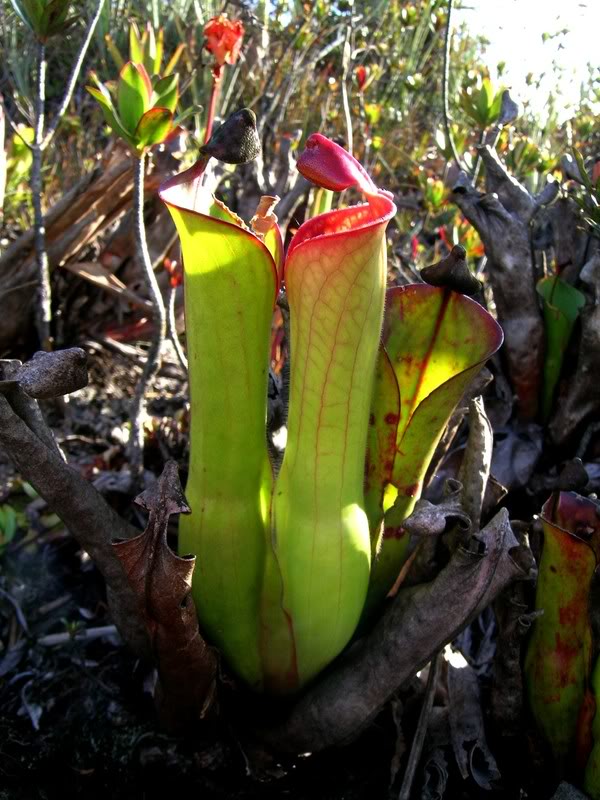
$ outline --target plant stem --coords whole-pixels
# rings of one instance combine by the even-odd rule
[[[163,298],[152,265],[147,245],[144,218],[144,181],[146,162],[145,152],[135,161],[134,172],[134,223],[137,257],[145,276],[153,308],[154,325],[152,338],[141,377],[137,385],[132,403],[131,414],[131,430],[128,448],[130,466],[134,479],[139,478],[143,470],[143,447],[144,443],[142,418],[145,406],[146,389],[158,373],[161,363],[161,353],[166,331],[166,313]]]
[[[42,205],[43,187],[42,167],[45,118],[46,58],[44,42],[37,42],[37,78],[34,119],[34,139],[32,149],[31,188],[34,217],[34,245],[38,278],[38,300],[36,310],[36,327],[41,348],[48,351],[51,347],[50,329],[51,315],[51,298],[50,275]]]
[[[211,94],[209,102],[204,141],[205,145],[211,138],[216,108],[217,99],[219,95],[222,75],[222,66],[216,65],[213,70],[213,80],[211,90]]]
[[[478,148],[476,157],[471,180],[472,180],[473,186],[476,186],[477,181],[479,174],[481,166],[481,154]],[[485,128],[481,131],[478,145],[480,147],[484,145],[486,140],[486,132]]]
[[[43,193],[43,153],[52,141],[61,120],[69,104],[87,51],[103,8],[103,0],[98,0],[98,4],[73,66],[61,104],[51,124],[45,130],[45,102],[47,61],[44,42],[37,42],[37,79],[34,118],[34,140],[32,146],[31,190],[34,215],[34,246],[37,270],[38,288],[36,311],[36,328],[41,348],[49,351],[52,346],[50,331],[52,317],[50,272],[42,203]]]
[[[167,333],[172,343],[179,362],[185,373],[188,369],[188,361],[180,342],[177,334],[175,314],[176,287],[170,287],[168,296],[167,309]]]
[[[87,30],[72,68],[60,106],[54,118],[48,128],[43,140],[42,145],[43,151],[47,148],[55,134],[59,124],[69,105],[79,76],[84,59],[90,44],[96,27],[101,15],[104,4],[104,0],[98,0],[94,15],[90,22]]]
[[[448,0],[447,11],[447,22],[445,34],[444,45],[443,75],[442,86],[443,114],[443,118],[446,140],[451,150],[452,154],[457,166],[462,169],[461,161],[457,151],[452,132],[450,122],[448,93],[449,95],[450,50],[451,52],[451,28],[453,0]]]
[[[7,159],[5,145],[5,137],[6,133],[5,122],[4,108],[2,103],[2,99],[0,94],[0,218],[2,218],[6,185],[7,169]]]
[[[341,82],[341,95],[346,127],[347,148],[348,152],[353,153],[353,138],[352,119],[348,95],[348,89],[347,82],[351,63],[352,49],[351,41],[352,33],[352,22],[347,25],[345,40],[343,46],[343,64]],[[351,16],[352,14],[352,6],[351,8]]]

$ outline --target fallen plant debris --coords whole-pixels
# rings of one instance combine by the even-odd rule
[[[217,662],[216,652],[209,648],[200,635],[197,618],[191,595],[192,577],[196,560],[194,556],[180,557],[173,553],[167,543],[167,528],[171,514],[191,513],[182,491],[175,462],[168,461],[156,485],[136,498],[136,503],[149,511],[148,525],[143,533],[126,541],[112,543],[138,600],[149,636],[152,652],[158,666],[157,707],[161,719],[168,729],[176,729],[206,717],[215,701]]]

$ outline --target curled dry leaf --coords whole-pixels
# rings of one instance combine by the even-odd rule
[[[114,550],[121,561],[140,604],[149,635],[159,674],[159,687],[157,693],[157,706],[164,723],[171,729],[179,728],[206,715],[215,702],[216,654],[201,637],[191,591],[192,576],[195,564],[195,556],[178,557],[169,547],[167,541],[167,528],[170,515],[177,513],[191,513],[182,491],[175,462],[168,461],[156,485],[136,498],[136,502],[150,512],[146,530],[134,539],[113,544]]]
[[[496,733],[501,736],[516,736],[521,732],[523,724],[523,673],[521,664],[523,644],[539,611],[530,613],[526,598],[526,590],[523,582],[508,587],[498,598],[494,606],[498,629],[493,669],[493,680],[490,699],[491,720]]]
[[[462,776],[465,780],[471,775],[478,785],[485,790],[491,790],[495,781],[499,780],[500,774],[494,758],[487,744],[484,727],[478,680],[475,672],[469,665],[459,669],[448,666],[449,715],[452,745],[457,763]]]
[[[469,408],[469,437],[459,474],[459,479],[462,484],[461,503],[464,510],[472,520],[475,529],[479,529],[484,499],[491,467],[493,444],[493,430],[484,407],[483,398],[479,396],[471,400]]]
[[[449,767],[446,755],[446,749],[450,743],[450,734],[448,706],[437,706],[432,709],[427,735],[426,747],[422,771],[423,775],[421,800],[440,800],[444,797],[449,777]]]
[[[470,528],[471,520],[463,511],[459,498],[454,494],[438,504],[433,504],[424,499],[418,500],[411,515],[404,521],[403,526],[409,534],[421,537],[438,536],[445,532],[450,522],[457,524],[466,531]]]

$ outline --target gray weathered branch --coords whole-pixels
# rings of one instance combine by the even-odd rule
[[[1,379],[4,385],[0,390],[0,443],[24,479],[29,482],[62,520],[81,546],[91,557],[106,581],[107,589],[115,622],[124,640],[138,653],[145,654],[149,652],[146,632],[135,597],[127,580],[125,572],[111,545],[112,538],[128,539],[139,533],[113,510],[91,484],[65,462],[34,400],[27,395],[18,381],[18,361],[0,362]],[[50,360],[60,353],[45,355]],[[47,369],[52,373],[53,365],[47,363]],[[57,395],[62,387],[57,384]]]
[[[459,173],[452,186],[454,200],[465,216],[477,230],[485,247],[489,268],[489,274],[499,319],[505,334],[504,350],[513,387],[516,393],[521,416],[529,420],[536,415],[543,368],[544,338],[542,318],[535,286],[535,279],[529,231],[530,222],[542,202],[549,202],[557,194],[558,186],[534,197],[510,175],[491,148],[483,146],[480,150],[482,160],[486,167],[487,193],[483,194],[475,190],[464,173]]]

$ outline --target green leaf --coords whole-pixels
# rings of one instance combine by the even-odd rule
[[[315,187],[312,191],[312,202],[310,206],[310,216],[313,217],[331,210],[333,198],[333,191],[319,187]]]
[[[488,120],[488,124],[494,123],[499,119],[502,108],[503,96],[503,90],[497,92],[494,96],[489,108]]]
[[[17,531],[18,525],[17,513],[10,505],[6,504],[1,506],[0,507],[0,546],[5,545],[12,541]]]
[[[125,60],[111,36],[108,33],[105,37],[106,46],[114,62],[120,71],[125,64]]]
[[[180,43],[177,47],[166,66],[162,73],[163,77],[165,77],[171,74],[175,68],[185,48],[185,43]]]
[[[224,205],[216,202],[191,171],[162,186],[160,196],[167,204],[180,235],[185,273],[186,316],[191,400],[190,465],[186,494],[193,513],[180,520],[179,553],[194,553],[198,557],[192,592],[204,631],[221,650],[235,671],[256,689],[263,687],[261,611],[261,585],[264,578],[267,546],[270,541],[270,512],[272,477],[266,444],[265,425],[271,322],[278,281],[275,266],[268,250]],[[274,606],[282,616],[280,603]]]
[[[477,97],[477,109],[480,121],[483,126],[489,124],[494,95],[493,88],[489,79],[485,78],[479,91]]]
[[[130,61],[139,64],[144,64],[144,52],[139,34],[139,30],[134,22],[131,21],[129,31],[129,55]]]
[[[412,511],[421,494],[426,471],[453,410],[470,382],[502,343],[503,335],[500,327],[482,306],[462,294],[423,284],[388,289],[382,343],[386,351],[379,360],[389,358],[399,388],[400,412],[396,420],[395,444],[392,449],[389,426],[393,425],[397,404],[389,377],[377,384],[372,406],[376,431],[371,432],[371,442],[376,437],[387,443],[382,455],[386,462],[394,462],[389,479],[389,465],[383,478],[395,487],[398,493],[394,504],[385,514],[383,540],[375,539],[372,548],[380,553],[372,569],[369,605],[378,605],[395,582],[403,562],[408,541],[401,524]],[[371,518],[371,534],[378,537],[380,519],[384,509],[380,506]],[[381,498],[385,486],[381,486],[376,490]]]
[[[152,105],[168,109],[174,113],[178,100],[178,75],[176,74],[162,78],[155,83],[152,98]]]
[[[35,0],[10,0],[12,6],[16,13],[25,25],[30,28],[37,35],[39,23],[43,12],[41,5]]]
[[[161,68],[164,52],[164,29],[160,28],[158,31],[158,35],[156,38],[156,45],[153,69],[153,74],[161,74]]]
[[[45,7],[41,20],[40,27],[45,38],[49,38],[52,36],[62,32],[66,22],[70,4],[70,0],[50,0]]]
[[[112,128],[113,132],[130,144],[132,143],[131,135],[125,129],[118,117],[110,95],[106,87],[101,84],[97,87],[93,87],[87,86],[86,89],[100,104],[104,117],[108,125]]]
[[[581,178],[583,184],[589,192],[593,195],[594,193],[594,187],[592,182],[585,167],[584,159],[580,153],[576,148],[573,148],[573,155],[577,164],[578,168]]]
[[[152,88],[149,77],[143,65],[129,61],[121,70],[117,87],[117,107],[119,118],[126,130],[132,134],[136,129],[142,117],[150,107]]]
[[[143,45],[144,55],[143,63],[147,71],[150,75],[157,74],[159,70],[155,69],[156,45],[156,39],[153,26],[148,21],[144,35]]]
[[[548,419],[552,410],[553,399],[557,383],[559,379],[566,350],[576,321],[585,302],[585,296],[578,290],[558,277],[559,276],[543,278],[539,281],[536,288],[543,300],[543,307],[546,342],[544,368],[542,407],[542,415],[544,420]]]
[[[590,619],[590,588],[597,562],[599,523],[596,504],[571,492],[562,492],[552,496],[542,509],[543,549],[538,568],[535,608],[544,613],[535,620],[525,659],[524,673],[528,703],[537,726],[552,751],[559,776],[577,764],[584,765],[592,746],[591,716],[588,709],[594,704],[590,685],[593,643]]]
[[[172,128],[173,113],[169,109],[163,108],[152,108],[143,115],[137,127],[133,138],[138,149],[142,149],[148,147],[161,143],[168,135]]]

